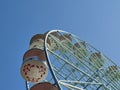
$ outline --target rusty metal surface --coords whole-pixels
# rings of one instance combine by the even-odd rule
[[[37,34],[35,35],[31,38],[30,43],[31,44],[35,41],[39,39],[43,39],[44,40],[46,36],[46,34]],[[47,38],[47,43],[50,44],[50,40],[48,39]]]
[[[26,52],[23,57],[23,60],[25,60],[25,59],[33,56],[37,56],[38,58],[42,60],[46,60],[46,57],[44,51],[39,49],[33,48],[35,49],[31,49]]]
[[[30,90],[58,90],[58,88],[54,85],[50,83],[46,82],[42,82],[44,83],[39,83],[31,87]]]

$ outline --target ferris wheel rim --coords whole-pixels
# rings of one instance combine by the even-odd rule
[[[59,30],[50,30],[52,31],[48,31],[46,34],[46,36],[44,40],[44,49],[47,61],[47,63],[51,72],[53,79],[54,79],[57,86],[59,90],[62,90],[60,85],[59,84],[55,74],[53,70],[52,71],[52,67],[48,54],[46,46],[47,48],[47,39],[49,34],[53,32],[57,32]],[[60,31],[62,31],[61,29]]]

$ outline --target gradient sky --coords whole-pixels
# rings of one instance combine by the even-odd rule
[[[20,74],[20,67],[22,63],[22,57],[25,52],[28,48],[29,46],[29,42],[32,36],[39,33],[44,33],[49,30],[55,29],[59,29],[72,33],[76,35],[81,39],[84,40],[99,50],[116,63],[120,66],[120,34],[120,0],[0,0],[0,53],[1,59],[0,72],[1,70],[0,77],[0,90],[25,90],[25,86],[24,81]]]

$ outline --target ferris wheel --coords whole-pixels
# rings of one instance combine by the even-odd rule
[[[120,88],[120,67],[107,57],[101,52],[93,47],[93,46],[84,41],[80,39],[76,35],[60,30],[52,30],[42,34],[38,34],[32,37],[30,41],[30,46],[28,51],[24,54],[23,58],[23,62],[21,68],[21,74],[25,81],[26,86],[26,90],[119,90]]]

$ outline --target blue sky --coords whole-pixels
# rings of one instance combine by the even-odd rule
[[[72,33],[76,35],[81,39],[84,40],[95,47],[120,66],[120,39],[119,41],[120,35],[120,0],[0,0],[0,51],[1,60],[0,71],[1,71],[0,76],[0,81],[1,79],[0,86],[1,90],[25,90],[25,86],[24,81],[21,76],[20,73],[20,68],[22,61],[22,57],[24,53],[28,48],[29,46],[29,42],[32,36],[39,33],[44,33],[49,30],[56,29],[60,29]]]

